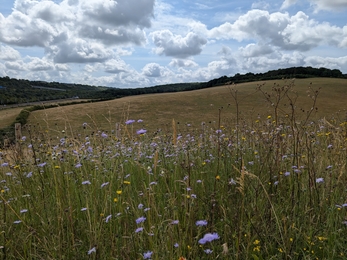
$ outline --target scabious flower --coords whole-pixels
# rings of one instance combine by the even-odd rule
[[[324,182],[324,179],[322,178],[317,178],[316,181],[316,183],[320,183]]]
[[[141,202],[138,206],[138,209],[142,209],[144,206]]]
[[[23,209],[19,211],[21,212],[19,213],[25,213],[29,211],[27,209]]]
[[[174,220],[170,223],[173,225],[175,225],[179,223],[179,220]]]
[[[96,253],[96,247],[91,248],[88,252],[88,256],[89,255],[93,253]]]
[[[206,226],[208,222],[205,220],[200,220],[196,221],[196,226]]]
[[[140,227],[136,229],[135,232],[136,233],[142,232],[143,231],[143,227]]]
[[[79,163],[75,165],[75,168],[79,168],[83,165],[80,163]]]
[[[108,185],[110,183],[108,182],[101,184],[101,188],[102,188]]]
[[[129,120],[128,120],[124,123],[127,125],[128,125],[132,124],[136,121],[131,119]]]
[[[148,251],[143,254],[144,259],[151,259],[151,257],[153,253],[152,251]]]
[[[144,222],[146,219],[146,217],[142,217],[144,216],[141,217],[137,219],[136,220],[137,225],[138,224]]]
[[[108,215],[105,220],[106,223],[110,222],[109,221],[112,216],[113,215]]]
[[[44,162],[39,164],[38,163],[38,167],[43,167],[48,163]]]
[[[141,129],[136,132],[138,135],[144,134],[148,131],[144,129]]]
[[[211,254],[213,251],[214,250],[206,249],[203,251],[207,254]]]
[[[102,138],[107,138],[109,136],[107,134],[103,132],[101,135]]]
[[[90,185],[91,183],[88,179],[87,181],[83,181],[82,184],[83,185]]]
[[[212,242],[212,241],[220,238],[218,234],[216,233],[209,233],[205,234],[203,238],[202,237],[199,241],[198,240],[199,244],[204,244],[208,242]]]

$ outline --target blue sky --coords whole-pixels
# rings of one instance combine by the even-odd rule
[[[0,15],[0,76],[33,80],[55,81],[125,88],[144,87],[170,83],[207,81],[220,76],[251,72],[256,73],[274,69],[298,66],[326,67],[347,73],[347,0],[245,0],[241,1],[219,0],[93,0],[1,0]]]

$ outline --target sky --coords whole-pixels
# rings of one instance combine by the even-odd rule
[[[123,88],[134,88],[173,83],[208,81],[215,78],[250,72],[256,73],[296,66],[326,67],[347,73],[347,0],[195,0],[10,0],[1,0],[0,11],[0,77],[82,84]]]

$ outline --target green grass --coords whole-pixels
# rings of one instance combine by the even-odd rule
[[[270,95],[266,100],[261,92],[249,95],[255,91],[254,85],[246,84],[238,89],[237,98],[233,100],[234,91],[225,87],[186,93],[135,97],[104,103],[103,108],[96,104],[78,105],[34,112],[25,131],[26,137],[20,143],[21,149],[5,150],[1,152],[0,183],[0,255],[4,259],[143,259],[152,251],[151,259],[265,259],[346,259],[346,195],[347,121],[336,111],[320,116],[321,106],[332,93],[323,94],[323,81],[319,96],[307,99],[306,89],[300,89],[296,103],[292,91],[296,86],[271,90],[263,87]],[[218,234],[218,239],[205,243],[201,240],[207,233]],[[308,113],[311,104],[316,104],[319,112]],[[125,119],[144,119],[126,126]],[[149,129],[146,134],[137,135],[135,131],[141,128]],[[195,225],[200,219],[208,223],[203,226]],[[162,112],[146,114],[160,108]],[[235,104],[239,104],[239,110],[236,114]],[[115,122],[121,123],[116,130]]]

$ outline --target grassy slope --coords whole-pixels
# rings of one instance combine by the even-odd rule
[[[273,86],[277,84],[282,87],[291,81],[276,80],[264,82],[253,82],[236,85],[223,86],[188,92],[156,94],[127,97],[110,101],[90,104],[85,104],[62,107],[33,112],[29,119],[30,124],[39,124],[43,127],[60,132],[63,129],[77,129],[84,121],[103,130],[113,129],[116,122],[124,123],[126,119],[143,119],[145,124],[140,126],[150,130],[171,128],[172,119],[180,123],[179,128],[188,123],[198,126],[203,122],[215,124],[218,120],[219,108],[223,107],[222,112],[222,122],[235,119],[236,107],[231,94],[232,89],[237,90],[241,117],[257,117],[257,113],[263,116],[273,114],[273,109],[265,99],[262,93],[255,91],[258,85],[264,83],[263,89],[270,93]],[[308,96],[309,85],[317,91],[320,87],[317,105],[318,111],[314,114],[315,118],[328,117],[338,117],[344,121],[346,114],[345,100],[347,100],[347,79],[315,78],[313,79],[296,79],[293,89],[299,96],[296,103],[296,110],[302,109],[304,117],[312,105],[312,101]],[[283,115],[290,110],[288,104],[283,109]]]

